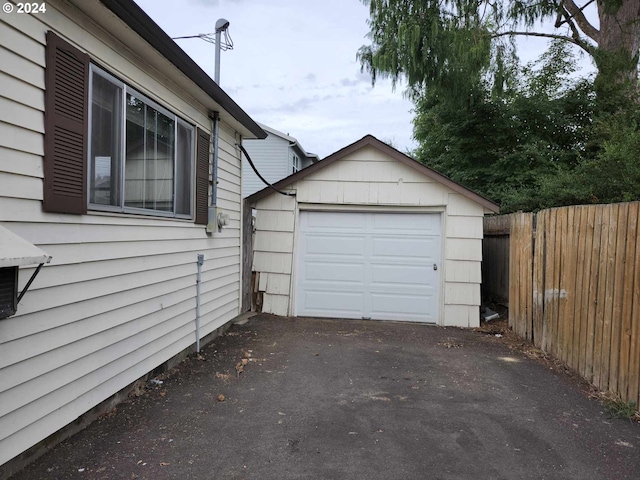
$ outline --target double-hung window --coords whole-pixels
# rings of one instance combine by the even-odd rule
[[[299,158],[296,154],[292,153],[290,159],[290,163],[289,165],[291,173],[295,173],[301,169],[301,163]]]
[[[193,218],[194,153],[195,129],[181,118],[96,66],[90,64],[89,92],[88,201],[90,209],[186,218]]]

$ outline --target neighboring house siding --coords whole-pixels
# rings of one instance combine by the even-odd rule
[[[54,257],[50,265],[44,267],[20,304],[17,315],[0,321],[0,465],[37,443],[195,342],[196,260],[199,253],[204,254],[201,312],[202,337],[224,324],[239,314],[241,165],[233,131],[223,124],[221,128],[219,170],[218,205],[230,218],[230,225],[221,232],[207,237],[204,228],[191,222],[130,215],[114,215],[91,212],[87,215],[51,214],[42,211],[43,169],[45,33],[49,29],[64,32],[66,38],[132,86],[199,127],[210,130],[206,109],[196,104],[186,92],[177,93],[162,83],[163,73],[137,67],[146,63],[70,6],[56,8],[48,2],[46,15],[0,15],[0,134],[0,224],[38,246]],[[21,290],[34,269],[20,270]]]
[[[267,138],[260,140],[245,140],[244,145],[258,171],[270,183],[275,183],[290,174],[288,168],[289,142],[270,133]],[[258,177],[253,170],[243,155],[242,164],[243,173],[242,188],[242,196],[246,197],[264,188],[265,184]]]
[[[483,207],[460,194],[370,147],[365,147],[287,187],[287,191],[295,191],[297,201],[273,194],[257,202],[254,271],[259,272],[261,285],[264,271],[268,275],[263,291],[263,311],[281,315],[293,314],[290,298],[291,290],[285,291],[278,284],[278,290],[270,288],[269,281],[274,274],[288,276],[281,283],[290,285],[296,281],[290,277],[296,268],[293,264],[295,245],[295,234],[289,223],[273,223],[274,216],[281,209],[294,210],[293,217],[298,219],[299,211],[298,204],[324,204],[339,205],[342,209],[385,208],[390,211],[412,207],[429,207],[444,210],[443,227],[443,246],[444,285],[440,302],[443,307],[440,321],[441,325],[475,326],[479,320],[481,269]],[[280,270],[279,264],[287,267]]]

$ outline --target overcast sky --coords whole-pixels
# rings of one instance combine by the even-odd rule
[[[370,76],[361,73],[356,57],[357,49],[366,42],[368,9],[358,0],[135,0],[171,37],[213,32],[216,19],[223,17],[230,21],[229,30],[235,49],[221,53],[221,86],[253,119],[297,138],[307,151],[317,153],[322,158],[368,134],[390,142],[403,151],[412,147],[412,103],[403,98],[401,86],[394,93],[389,82],[379,82],[372,88]],[[176,41],[210,76],[214,76],[214,46],[197,38]]]
[[[221,53],[221,86],[253,119],[297,138],[306,150],[318,154],[322,158],[368,134],[393,143],[400,151],[415,148],[412,138],[412,103],[403,98],[403,86],[393,91],[389,81],[378,81],[373,88],[368,74],[361,72],[356,58],[357,48],[366,43],[368,8],[357,0],[135,0],[171,37],[214,32],[216,19],[223,17],[230,21],[229,32],[235,45],[233,50]],[[198,39],[186,39],[176,41],[210,76],[214,76],[214,45]],[[520,53],[524,60],[533,58],[544,49],[545,41],[529,39]]]

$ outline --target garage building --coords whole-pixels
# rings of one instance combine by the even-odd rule
[[[279,315],[339,318],[411,321],[449,326],[475,327],[479,324],[483,215],[500,211],[496,204],[414,160],[372,136],[368,135],[319,162],[292,175],[248,197],[247,201],[256,211],[253,266],[262,300],[262,311]]]

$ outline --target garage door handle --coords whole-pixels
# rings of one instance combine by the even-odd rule
[[[434,263],[433,266],[433,270],[437,270],[438,269],[437,264]]]

